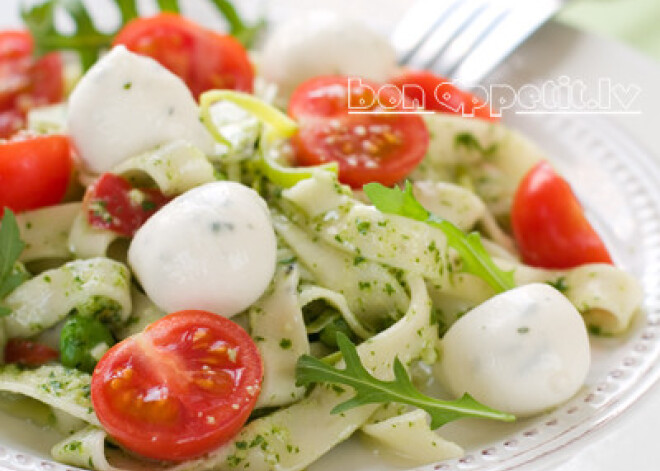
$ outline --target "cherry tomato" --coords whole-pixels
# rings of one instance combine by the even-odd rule
[[[119,32],[114,41],[114,45],[123,44],[131,51],[154,58],[164,66],[177,75],[186,83],[195,97],[210,89],[230,89],[248,92],[252,91],[254,76],[254,71],[246,51],[235,38],[206,29],[176,14],[164,13],[152,17],[134,19]]]
[[[514,235],[524,262],[530,265],[545,268],[570,268],[589,263],[612,263],[611,258],[602,240],[585,217],[583,209],[567,182],[555,172],[548,162],[542,161],[529,171],[519,185],[514,198],[511,214],[511,219]]]
[[[65,194],[70,180],[72,169],[71,151],[68,137],[58,135],[40,136],[23,136],[19,135],[8,141],[0,141],[0,216],[3,212],[3,208],[7,207],[17,212],[51,205],[59,203]]]
[[[50,361],[57,359],[59,355],[57,351],[46,345],[25,339],[19,338],[10,338],[5,346],[4,357],[5,355],[5,363],[15,363],[27,366],[39,366]]]
[[[177,461],[195,457],[215,449],[233,437],[246,421],[256,402],[261,386],[263,367],[257,347],[249,336],[240,326],[221,316],[204,311],[188,310],[168,315],[147,327],[143,333],[126,339],[113,347],[101,358],[94,371],[91,384],[91,395],[95,411],[101,423],[111,436],[128,449],[152,459]]]
[[[25,118],[29,109],[62,101],[64,90],[63,68],[59,54],[55,53],[48,54],[36,60],[32,57],[33,47],[33,39],[27,31],[1,31],[0,36],[0,100],[0,138],[7,138],[25,126]]]
[[[395,184],[413,170],[424,157],[429,144],[429,135],[425,124],[419,115],[404,112],[405,98],[392,85],[382,90],[380,84],[365,80],[356,81],[343,76],[324,76],[311,79],[300,85],[292,95],[288,113],[299,122],[299,131],[292,139],[296,163],[305,167],[334,161],[339,163],[339,180],[356,188],[360,188],[366,183],[375,181],[388,186]],[[367,113],[349,115],[349,109]],[[373,112],[390,112],[381,114],[373,114]]]
[[[400,76],[393,78],[390,82],[405,93],[408,98],[423,106],[427,110],[458,114],[493,121],[499,121],[496,117],[492,116],[491,109],[483,100],[468,92],[462,90],[451,84],[449,80],[427,71],[409,71]]]
[[[132,237],[148,218],[169,201],[169,198],[162,194],[159,190],[150,188],[134,188],[126,179],[111,173],[105,173],[98,178],[87,190],[84,200],[84,206],[87,212],[88,222],[94,227],[111,230],[123,236]]]

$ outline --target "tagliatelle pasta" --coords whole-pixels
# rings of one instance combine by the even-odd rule
[[[73,311],[82,312],[86,315],[104,317],[109,323],[118,325],[127,320],[131,311],[130,286],[130,272],[126,266],[113,260],[99,257],[85,260],[78,260],[67,263],[58,268],[45,271],[16,288],[3,303],[13,311],[3,320],[6,334],[11,337],[31,337],[55,325]]]

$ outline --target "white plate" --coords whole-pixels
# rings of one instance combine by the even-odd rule
[[[645,292],[644,314],[637,319],[630,333],[621,338],[592,340],[594,360],[585,388],[569,403],[548,415],[512,424],[502,424],[465,420],[442,428],[443,435],[459,442],[467,448],[466,458],[428,467],[424,470],[537,470],[577,453],[589,443],[593,443],[575,459],[561,467],[567,471],[574,469],[620,470],[625,463],[628,469],[651,469],[653,450],[634,447],[636,437],[643,443],[652,443],[646,436],[660,429],[653,426],[660,417],[660,407],[648,401],[628,412],[634,402],[651,387],[660,373],[660,174],[653,153],[660,154],[660,142],[654,128],[658,118],[660,68],[645,61],[630,51],[607,41],[552,23],[545,27],[492,76],[493,81],[514,86],[567,76],[591,83],[601,77],[626,85],[635,84],[641,86],[642,96],[634,104],[642,115],[613,117],[553,116],[533,117],[510,114],[505,119],[536,141],[573,184],[594,222],[610,246],[617,263],[641,279]],[[49,461],[48,449],[59,439],[57,434],[40,430],[21,420],[0,415],[0,468],[14,471],[63,470],[68,468]],[[311,467],[309,471],[406,469],[406,463],[375,455],[355,439],[340,446]],[[379,3],[378,28],[387,29],[402,10],[402,2],[388,2],[389,10]],[[0,25],[13,22],[11,2],[0,14]],[[364,1],[352,11],[367,14],[370,3]],[[279,2],[271,14],[281,18],[285,9]],[[604,462],[597,456],[617,456],[621,453],[630,455]],[[625,415],[636,418],[638,425],[626,422]],[[607,441],[603,430],[616,439]],[[623,413],[624,418],[609,424]]]

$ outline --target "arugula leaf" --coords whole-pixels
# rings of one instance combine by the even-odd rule
[[[253,44],[257,37],[263,30],[267,24],[263,18],[259,19],[254,25],[250,26],[245,23],[240,16],[231,2],[227,0],[211,0],[211,1],[221,13],[228,22],[230,29],[230,34],[238,39],[244,46],[248,47]]]
[[[478,276],[488,283],[497,292],[502,292],[515,287],[512,271],[506,272],[502,270],[494,263],[482,244],[478,232],[473,232],[467,235],[452,223],[434,215],[428,211],[417,201],[412,192],[412,185],[406,180],[404,191],[397,187],[389,188],[377,183],[370,183],[364,186],[364,192],[377,209],[384,213],[399,215],[423,222],[442,230],[447,239],[448,245],[458,252],[462,261],[464,271]]]
[[[15,270],[15,264],[19,257],[25,246],[24,242],[20,239],[20,232],[13,212],[5,207],[4,215],[1,221],[0,228],[0,300],[5,297],[26,279],[25,274],[19,271]],[[7,308],[0,305],[0,317],[10,314],[12,312]]]
[[[480,403],[467,394],[455,401],[443,401],[425,395],[416,389],[399,359],[395,358],[393,369],[395,377],[393,381],[383,381],[372,376],[363,366],[358,355],[356,348],[344,333],[338,332],[337,343],[346,364],[345,369],[341,370],[327,364],[309,355],[304,355],[299,358],[296,368],[296,385],[305,386],[315,383],[330,383],[351,386],[355,391],[354,397],[336,406],[330,413],[337,414],[362,405],[392,402],[410,405],[426,411],[431,416],[431,428],[435,429],[447,423],[460,418],[471,417],[485,418],[503,421],[512,421],[516,419],[513,415],[497,411]]]
[[[178,0],[157,0],[157,3],[160,10],[164,12],[180,13],[180,8],[178,2]]]
[[[129,21],[139,16],[136,0],[115,0],[121,16],[121,23],[125,24]]]
[[[89,14],[80,0],[50,0],[31,8],[23,7],[21,13],[24,22],[34,38],[36,54],[41,55],[52,51],[65,50],[76,51],[79,55],[83,69],[87,70],[98,59],[100,52],[111,44],[113,35],[104,34],[96,28]],[[58,7],[63,8],[69,15],[75,26],[75,33],[71,35],[65,35],[57,30],[55,16]]]
[[[31,7],[24,4],[21,11],[22,18],[34,38],[36,54],[41,55],[54,51],[67,50],[77,52],[80,58],[83,70],[87,70],[96,62],[103,51],[109,49],[116,33],[131,20],[139,16],[137,0],[113,0],[120,14],[120,25],[113,33],[104,33],[97,28],[82,0],[47,0]],[[249,47],[265,25],[263,19],[251,26],[245,23],[228,0],[209,0],[226,19],[230,27],[230,33],[242,42],[244,46]],[[65,11],[74,23],[74,34],[65,34],[59,31],[56,25],[55,16],[58,9]],[[180,13],[179,0],[157,0],[157,5],[160,11]]]

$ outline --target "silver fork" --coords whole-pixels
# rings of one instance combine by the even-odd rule
[[[566,0],[417,0],[397,25],[392,35],[392,40],[401,63],[416,69],[428,69],[447,77],[466,88],[474,87],[496,66],[562,6]]]

